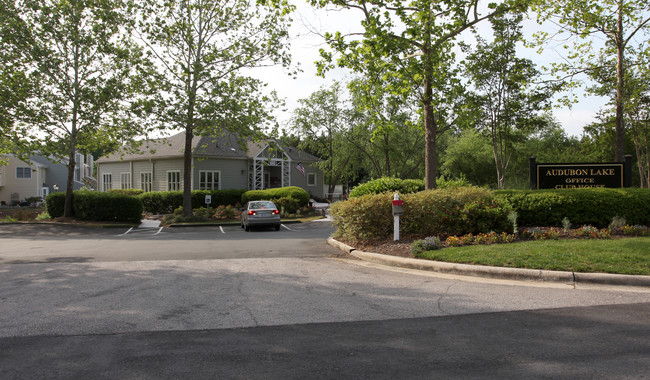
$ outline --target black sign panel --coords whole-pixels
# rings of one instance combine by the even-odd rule
[[[536,164],[537,189],[558,189],[581,188],[596,188],[600,187],[613,188],[622,188],[624,185],[624,163],[591,163],[589,164]]]

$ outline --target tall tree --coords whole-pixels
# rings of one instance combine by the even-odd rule
[[[650,127],[650,70],[649,57],[642,54],[633,63],[626,62],[627,68],[625,77],[624,100],[625,98],[624,113],[627,123],[627,129],[631,132],[631,139],[626,137],[626,141],[632,140],[634,146],[641,186],[650,187],[650,147],[649,143]],[[602,64],[598,69],[590,71],[590,75],[598,84],[589,88],[593,93],[615,99],[610,96],[617,91],[617,84],[616,73],[610,65]],[[612,114],[611,109],[604,109],[603,114]],[[610,105],[616,102],[612,101]]]
[[[128,33],[130,9],[127,2],[120,0],[16,0],[13,4],[20,10],[19,19],[14,25],[23,25],[24,29],[16,28],[22,37],[14,46],[26,59],[27,64],[23,72],[32,75],[37,89],[28,98],[26,108],[30,111],[14,115],[25,138],[37,139],[45,135],[47,143],[42,147],[42,152],[58,156],[66,154],[68,171],[64,217],[72,216],[72,193],[77,151],[92,150],[107,140],[129,140],[131,136],[142,133],[142,125],[132,122],[133,114],[127,116],[126,108],[139,104],[131,98],[136,88],[142,87],[137,72],[139,65],[134,64],[139,57],[139,50],[130,42]],[[66,151],[61,153],[61,145]]]
[[[23,159],[28,150],[25,138],[27,134],[24,127],[17,123],[17,117],[28,112],[27,100],[34,95],[35,89],[33,78],[29,71],[30,57],[26,52],[31,40],[29,28],[20,16],[20,12],[13,0],[0,0],[0,52],[0,163],[4,159],[3,154],[14,154]]]
[[[386,81],[379,83],[369,78],[359,78],[349,83],[352,105],[352,116],[350,122],[350,128],[346,135],[348,140],[361,155],[371,176],[377,178],[383,176],[405,178],[421,178],[424,159],[424,135],[417,112],[417,99],[413,96],[394,95],[386,90]]]
[[[506,175],[513,155],[517,149],[534,131],[535,127],[542,127],[538,114],[549,106],[549,102],[552,92],[545,86],[534,85],[539,73],[533,62],[527,59],[518,58],[516,54],[517,43],[521,41],[521,23],[523,15],[512,15],[495,17],[491,21],[494,33],[494,39],[491,43],[477,35],[478,44],[474,52],[468,55],[464,66],[469,80],[476,92],[468,97],[469,101],[465,108],[475,115],[471,123],[477,128],[485,132],[491,141],[493,149],[493,157],[496,168],[498,189],[504,189],[506,182]]]
[[[610,52],[608,62],[616,71],[615,115],[615,130],[616,134],[615,151],[615,160],[620,162],[624,161],[625,131],[624,121],[626,54],[631,49],[649,49],[646,45],[650,31],[650,8],[646,0],[537,0],[535,7],[540,22],[549,21],[556,23],[560,27],[559,33],[568,33],[570,42],[562,42],[570,49],[565,61],[555,64],[555,70],[573,75],[598,68],[601,53]],[[537,40],[540,44],[547,42],[555,37],[546,32],[537,34]],[[598,36],[605,39],[604,47],[594,43]]]
[[[158,103],[157,115],[166,127],[185,130],[185,140],[183,184],[183,209],[185,215],[192,215],[191,198],[192,142],[194,136],[205,136],[216,135],[226,130],[236,132],[242,139],[260,133],[260,126],[270,118],[266,108],[270,98],[262,94],[263,82],[242,75],[243,69],[276,64],[289,65],[290,59],[288,52],[288,15],[292,8],[285,0],[180,0],[176,1],[144,0],[141,10],[141,35],[150,55],[159,68],[161,96]]]
[[[309,0],[312,4],[323,7],[332,4],[343,8],[359,10],[363,17],[362,25],[365,31],[354,35],[345,36],[340,33],[326,34],[327,41],[333,50],[341,55],[336,64],[364,74],[382,73],[399,79],[399,86],[389,89],[397,93],[418,92],[425,134],[425,184],[427,189],[436,187],[437,165],[436,139],[439,132],[446,123],[450,102],[459,89],[459,83],[455,81],[453,45],[456,39],[462,32],[481,22],[518,6],[521,2],[514,0],[507,0],[498,4],[492,3],[483,8],[478,0],[415,0],[407,2],[399,0]],[[321,72],[332,66],[333,53],[322,50]]]
[[[322,88],[312,94],[308,98],[299,100],[300,106],[294,110],[294,114],[291,120],[292,131],[301,139],[299,146],[320,157],[322,161],[318,163],[325,174],[325,180],[328,184],[328,192],[330,201],[336,185],[349,178],[354,157],[346,151],[349,145],[344,138],[348,122],[347,110],[342,105],[342,100],[340,84],[336,83],[329,88]]]

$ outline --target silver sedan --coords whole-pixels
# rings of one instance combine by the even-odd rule
[[[269,201],[249,201],[242,210],[241,217],[241,227],[248,231],[250,230],[251,226],[273,226],[277,232],[280,228],[280,213],[273,202]]]

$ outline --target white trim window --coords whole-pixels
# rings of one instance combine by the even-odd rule
[[[32,171],[30,167],[16,167],[16,178],[21,179],[30,179],[31,177]]]
[[[106,173],[102,175],[102,190],[105,192],[111,189],[112,189],[112,174],[110,173]]]
[[[307,182],[308,186],[316,186],[317,178],[316,173],[308,173],[307,176]]]
[[[122,172],[124,173],[120,173],[120,177],[121,189],[131,189],[131,173],[127,172]]]
[[[177,191],[181,190],[181,176],[180,171],[167,171],[167,190],[170,191]]]
[[[220,171],[199,171],[199,190],[220,190]]]
[[[152,173],[150,172],[142,172],[141,175],[141,189],[145,192],[151,192],[152,190]]]

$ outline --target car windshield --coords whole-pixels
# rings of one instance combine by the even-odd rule
[[[264,202],[251,202],[249,205],[249,209],[275,209],[275,206],[273,202],[266,201]]]

